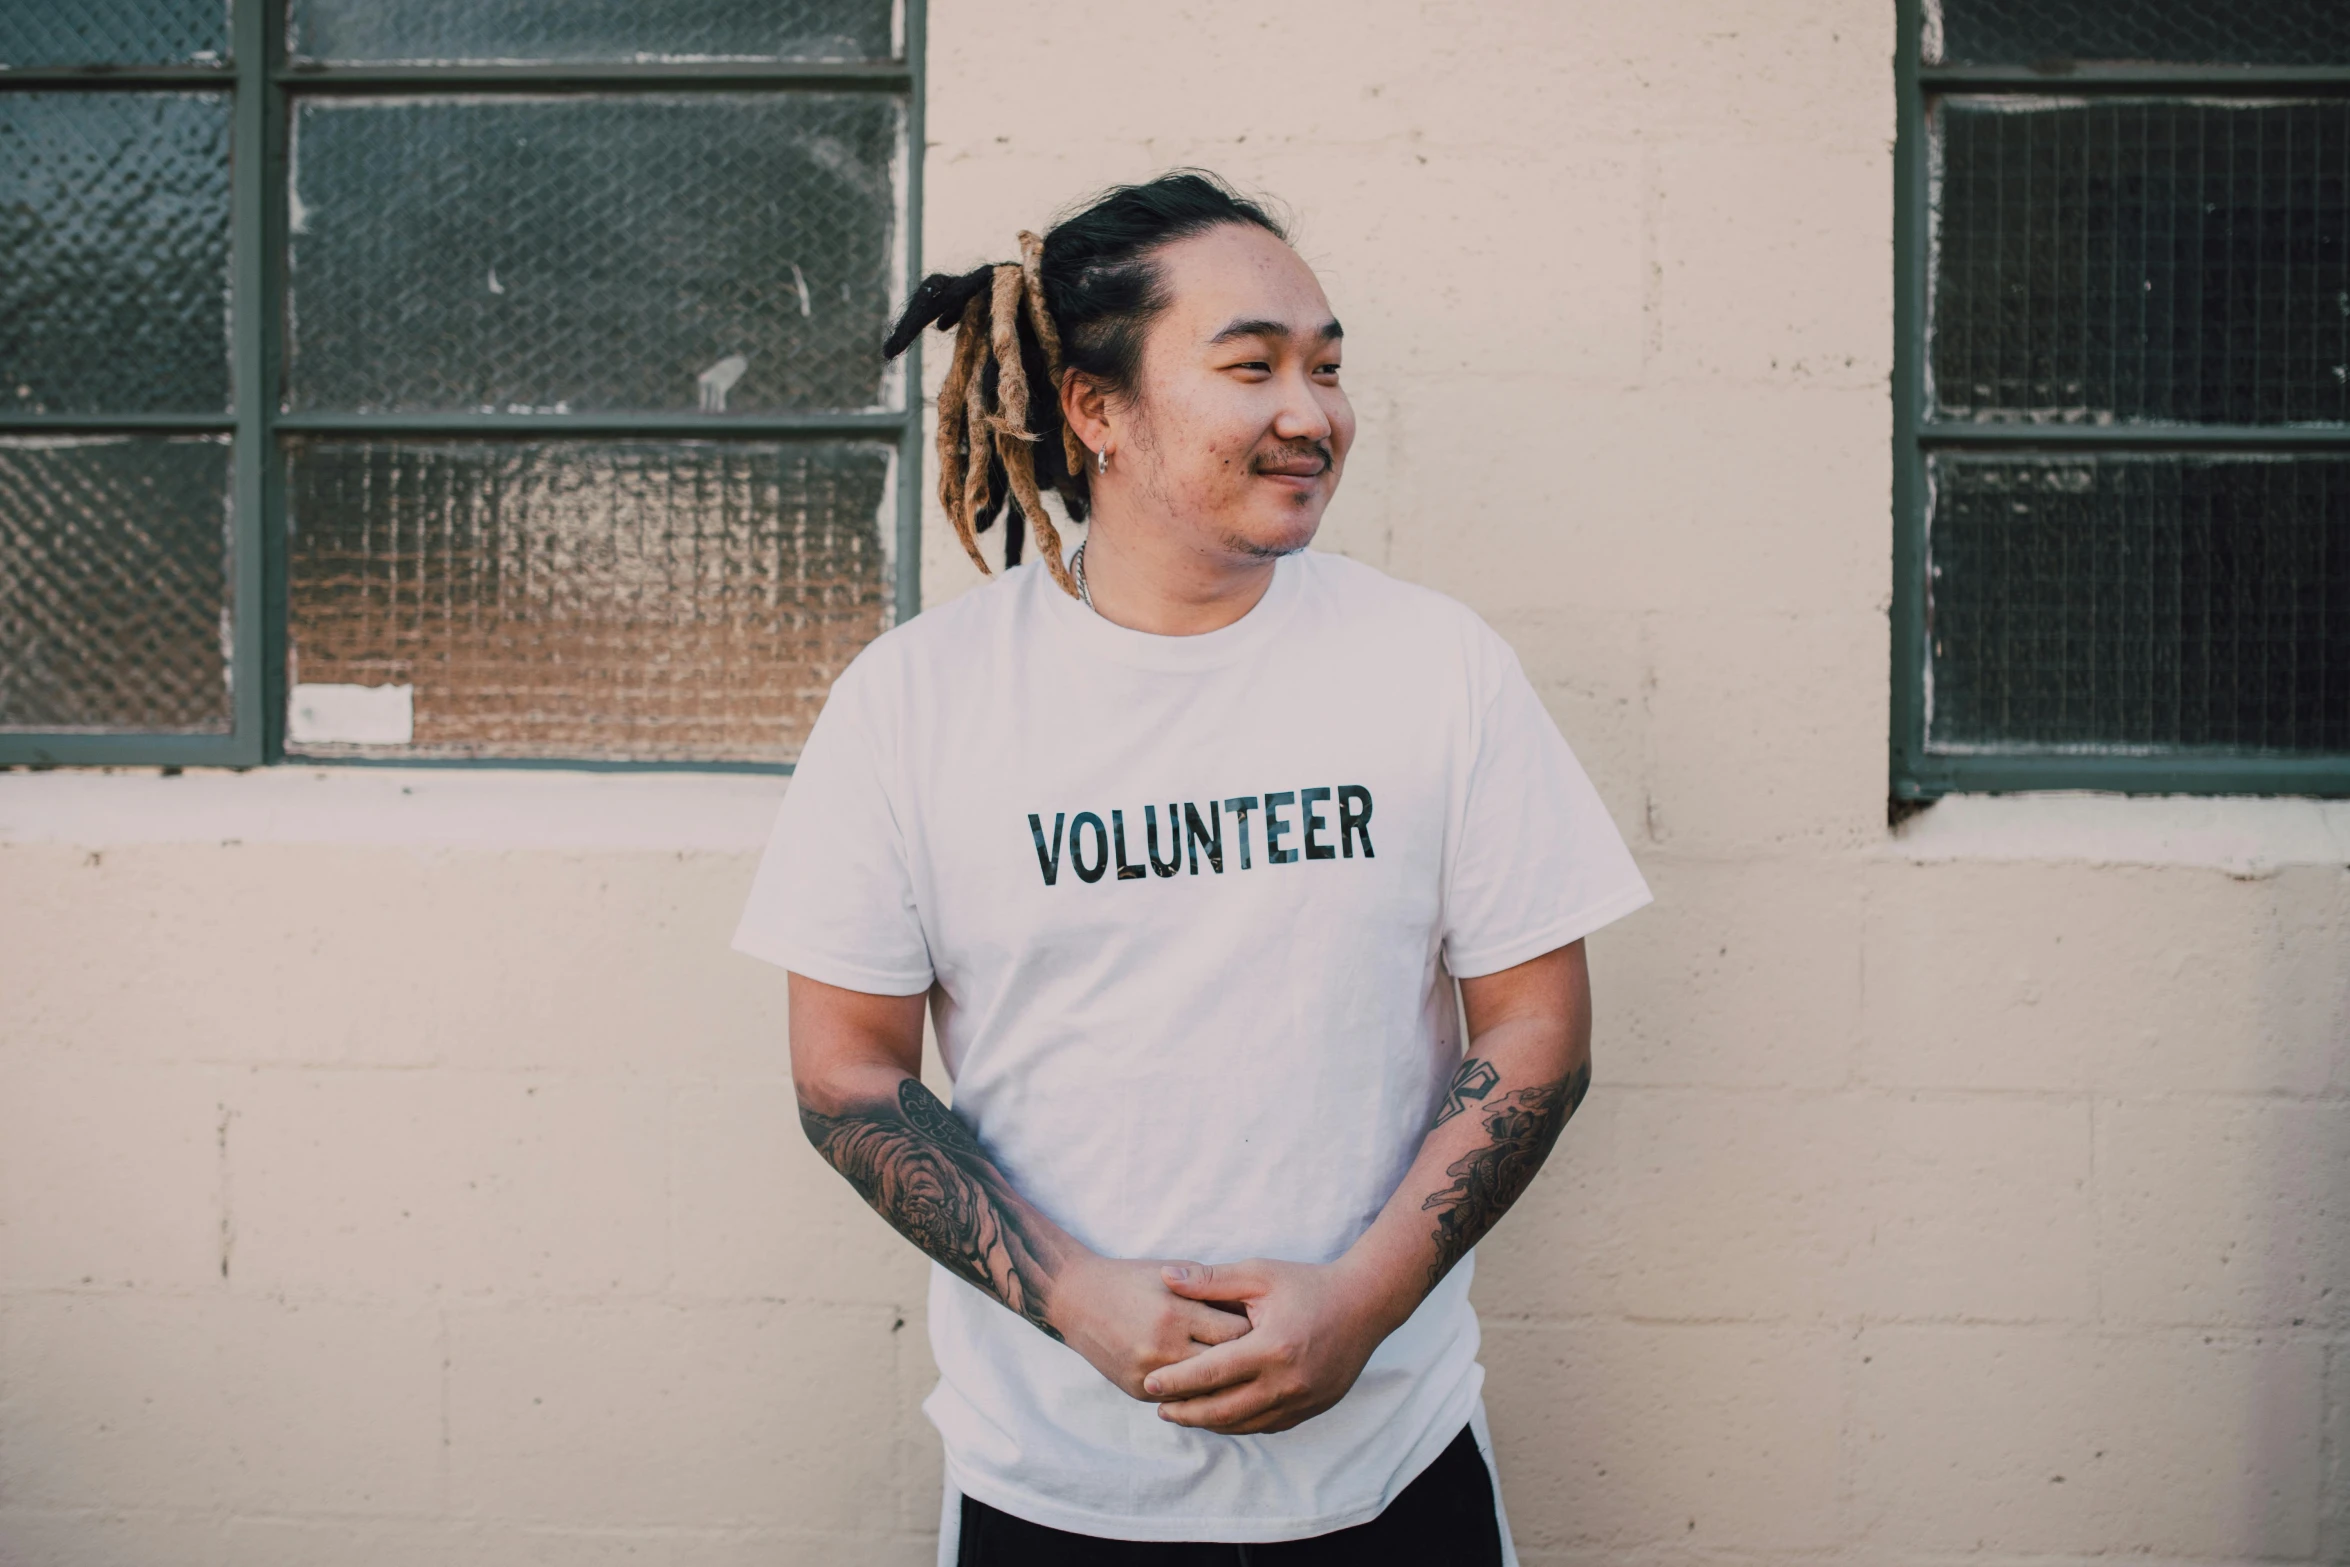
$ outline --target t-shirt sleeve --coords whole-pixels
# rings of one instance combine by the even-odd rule
[[[892,793],[897,781],[886,739],[890,724],[869,671],[853,665],[836,684],[812,731],[791,779],[735,935],[733,948],[827,984],[874,994],[909,995],[926,991],[934,980],[929,951],[916,908],[906,842]]]
[[[1478,730],[1458,837],[1445,874],[1444,955],[1448,971],[1461,979],[1495,973],[1568,944],[1651,902],[1651,893],[1588,777],[1530,685],[1513,653],[1495,637],[1491,649],[1496,662],[1489,701]]]

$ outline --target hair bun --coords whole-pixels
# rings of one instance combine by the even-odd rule
[[[894,359],[904,352],[924,328],[934,325],[942,332],[955,329],[972,297],[989,287],[994,267],[984,266],[964,275],[931,274],[922,281],[882,348],[884,360]]]

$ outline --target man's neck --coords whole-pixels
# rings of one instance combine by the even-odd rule
[[[1148,529],[1105,524],[1098,516],[1088,531],[1083,560],[1087,588],[1095,611],[1115,624],[1151,634],[1173,636],[1201,635],[1241,620],[1260,601],[1271,584],[1278,557],[1206,551]]]

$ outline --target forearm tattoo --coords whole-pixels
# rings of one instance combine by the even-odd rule
[[[1481,1106],[1488,1141],[1446,1168],[1454,1184],[1427,1197],[1422,1209],[1439,1214],[1433,1237],[1437,1251],[1427,1279],[1431,1290],[1524,1193],[1589,1089],[1590,1071],[1587,1062],[1559,1081],[1514,1091]],[[1489,1064],[1473,1059],[1465,1063],[1435,1124],[1439,1125],[1463,1108],[1460,1098],[1484,1099],[1500,1081]],[[1482,1084],[1474,1094],[1462,1093],[1463,1081]],[[1483,1076],[1471,1076],[1471,1067],[1483,1068]]]
[[[901,1080],[894,1105],[880,1102],[831,1117],[801,1106],[801,1121],[812,1143],[876,1211],[925,1254],[992,1296],[1057,1341],[1063,1336],[1045,1319],[1051,1271],[1038,1253],[1032,1229],[1024,1222],[1021,1203],[974,1133],[918,1080]]]
[[[1483,1101],[1499,1081],[1498,1073],[1488,1062],[1475,1058],[1467,1058],[1452,1079],[1441,1107],[1430,1128],[1440,1126],[1466,1108],[1469,1100]]]

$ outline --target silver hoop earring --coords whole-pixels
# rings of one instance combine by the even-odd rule
[[[1105,473],[1110,459],[1106,446],[1097,452],[1097,473]]]

